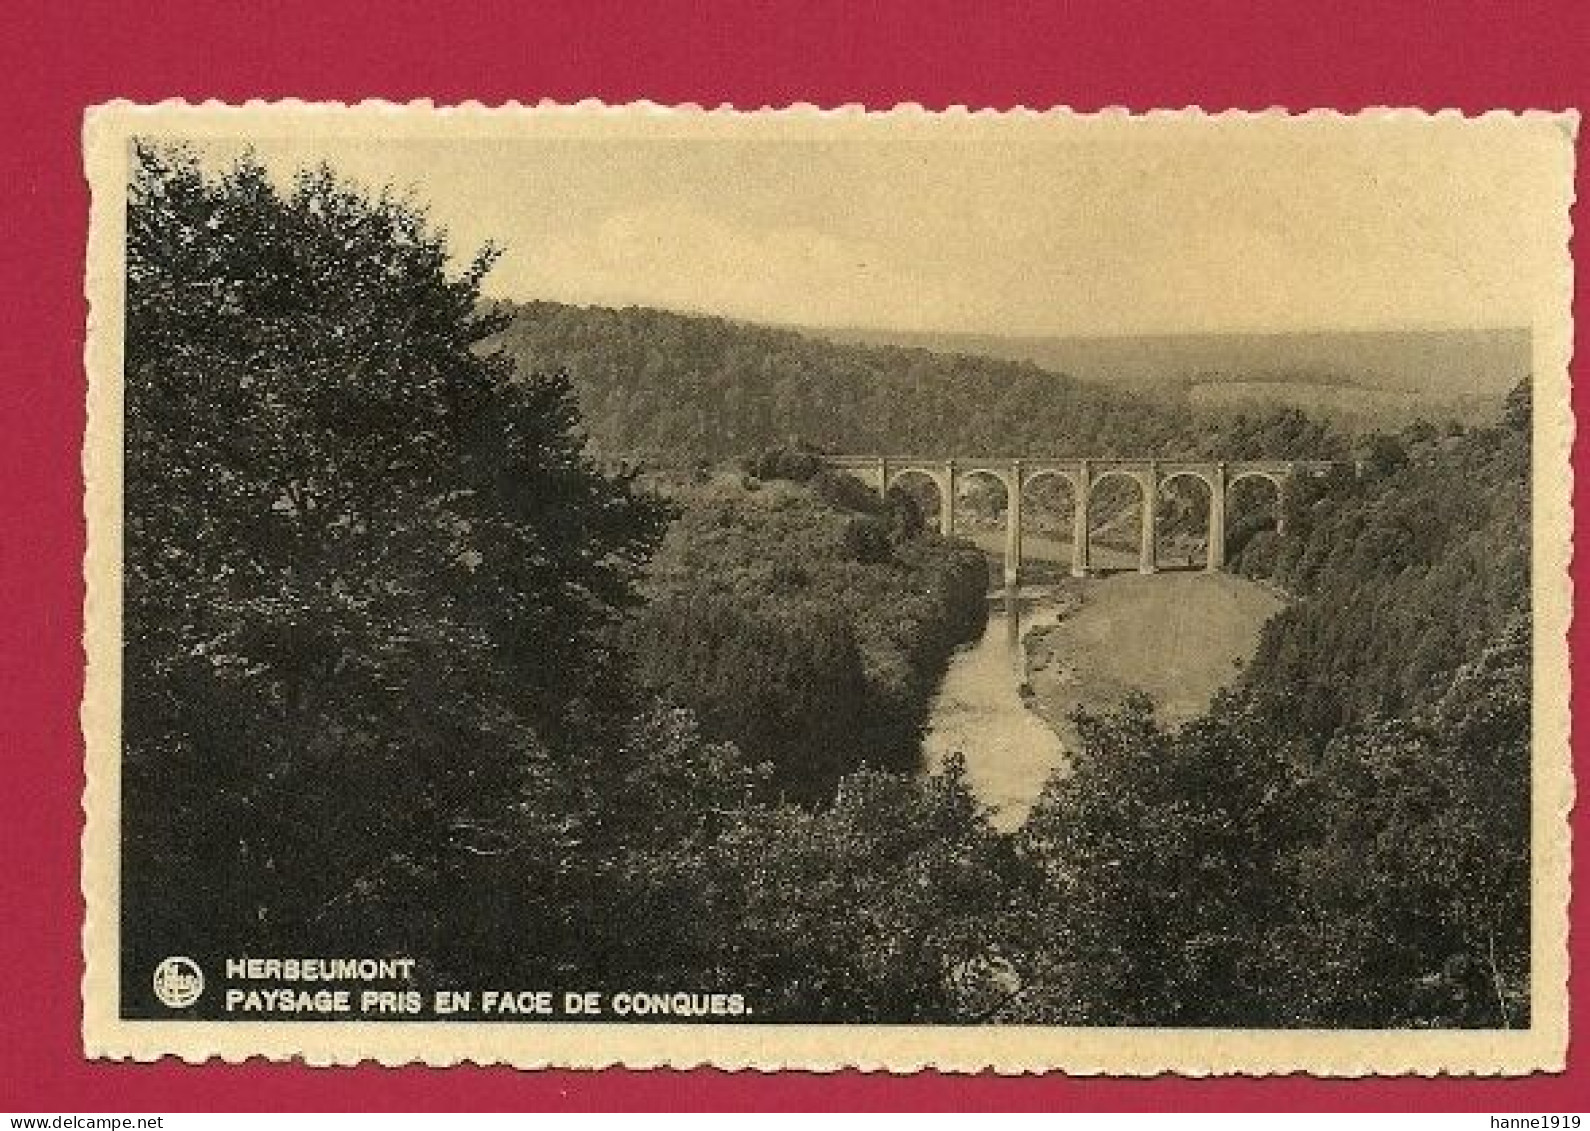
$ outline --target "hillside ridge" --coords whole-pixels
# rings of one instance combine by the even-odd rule
[[[832,452],[928,451],[960,456],[995,450],[1018,455],[1082,449],[1103,458],[1154,452],[1174,457],[1339,457],[1347,445],[1345,434],[1288,406],[1198,408],[1181,396],[1149,396],[1042,368],[1033,361],[934,351],[918,346],[837,342],[792,330],[642,308],[577,307],[539,302],[498,307],[509,322],[486,346],[501,348],[525,374],[567,371],[577,391],[593,448],[598,452],[706,459],[729,458],[798,440]]]

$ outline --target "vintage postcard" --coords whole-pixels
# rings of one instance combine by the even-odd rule
[[[1570,221],[1576,116],[1557,113],[1016,113],[576,106],[172,105],[95,108],[84,126],[90,231],[84,1029],[90,1057],[406,1063],[1108,1073],[1517,1074],[1561,1069],[1565,1055],[1569,835]]]

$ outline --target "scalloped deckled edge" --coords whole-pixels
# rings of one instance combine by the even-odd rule
[[[1568,1033],[1569,818],[1574,792],[1570,747],[1568,626],[1571,609],[1572,441],[1569,366],[1572,347],[1570,236],[1577,113],[1497,110],[1470,117],[1456,110],[1372,108],[1358,113],[1178,109],[1147,112],[948,108],[940,112],[905,103],[886,111],[798,104],[753,110],[637,102],[435,107],[430,101],[337,103],[254,100],[240,105],[172,100],[146,107],[120,101],[88,110],[84,128],[85,168],[93,191],[86,289],[90,310],[85,360],[87,371],[85,620],[86,686],[81,716],[87,755],[82,887],[85,903],[84,1043],[88,1057],[149,1062],[168,1055],[187,1061],[297,1060],[313,1065],[509,1065],[519,1068],[637,1068],[965,1073],[1111,1075],[1518,1075],[1564,1068]],[[1534,652],[1533,1029],[1523,1032],[1077,1029],[1028,1026],[672,1025],[314,1022],[161,1022],[118,1019],[122,423],[121,398],[126,141],[133,133],[228,137],[262,124],[310,132],[519,136],[547,128],[589,134],[665,124],[704,137],[721,130],[946,132],[1033,128],[1076,129],[1103,122],[1222,126],[1279,119],[1381,128],[1447,122],[1560,131],[1559,259],[1550,286],[1561,299],[1534,328],[1533,547]]]

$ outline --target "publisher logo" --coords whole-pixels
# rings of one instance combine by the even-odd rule
[[[172,1009],[181,1009],[189,1007],[197,1001],[203,992],[204,978],[200,967],[193,959],[181,956],[172,956],[165,959],[155,968],[153,979],[153,988],[158,1001]]]

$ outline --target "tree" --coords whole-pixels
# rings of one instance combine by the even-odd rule
[[[1276,908],[1275,862],[1284,848],[1284,761],[1262,721],[1229,696],[1218,699],[1210,715],[1172,733],[1156,722],[1147,697],[1133,696],[1115,713],[1076,716],[1082,743],[1071,772],[1051,779],[1022,832],[1024,851],[1045,876],[1032,919],[1037,928],[1021,968],[1027,983],[1021,1004],[1023,1018],[1051,1023],[1172,1026],[1193,1024],[1238,1027],[1269,1023],[1274,1005],[1256,954]]]
[[[1532,388],[1529,380],[1525,379],[1514,386],[1509,392],[1505,400],[1503,418],[1504,427],[1520,432],[1527,432],[1532,422]]]
[[[866,769],[842,780],[834,804],[814,813],[790,805],[749,810],[727,828],[710,855],[710,883],[701,886],[701,919],[721,931],[710,971],[714,983],[742,987],[767,1017],[783,1020],[917,1023],[991,1020],[1009,1002],[1013,986],[1007,955],[1015,951],[1010,926],[1019,921],[1012,896],[1025,872],[1007,837],[997,834],[967,785],[958,756],[935,775],[913,778]]]
[[[1417,718],[1381,720],[1341,732],[1319,765],[1297,783],[1295,811],[1302,837],[1282,863],[1297,896],[1294,918],[1277,926],[1272,945],[1296,1006],[1339,1023],[1371,1028],[1415,1024],[1498,1028],[1528,1026],[1529,973],[1530,687],[1528,618],[1519,615],[1474,660],[1460,668],[1430,712]]]
[[[665,520],[660,509],[587,463],[566,378],[519,379],[510,362],[480,345],[504,323],[480,305],[480,283],[497,255],[489,246],[455,268],[446,238],[413,202],[354,190],[325,167],[300,171],[285,186],[249,157],[217,174],[187,151],[136,146],[127,232],[124,934],[130,971],[143,971],[156,953],[288,953],[322,941],[367,952],[428,947],[444,935],[435,891],[459,865],[537,836],[555,844],[573,734],[600,735],[614,692],[608,632]]]
[[[1392,474],[1406,466],[1409,458],[1405,444],[1399,437],[1382,434],[1376,434],[1370,438],[1366,458],[1367,467],[1375,475],[1383,476]]]

